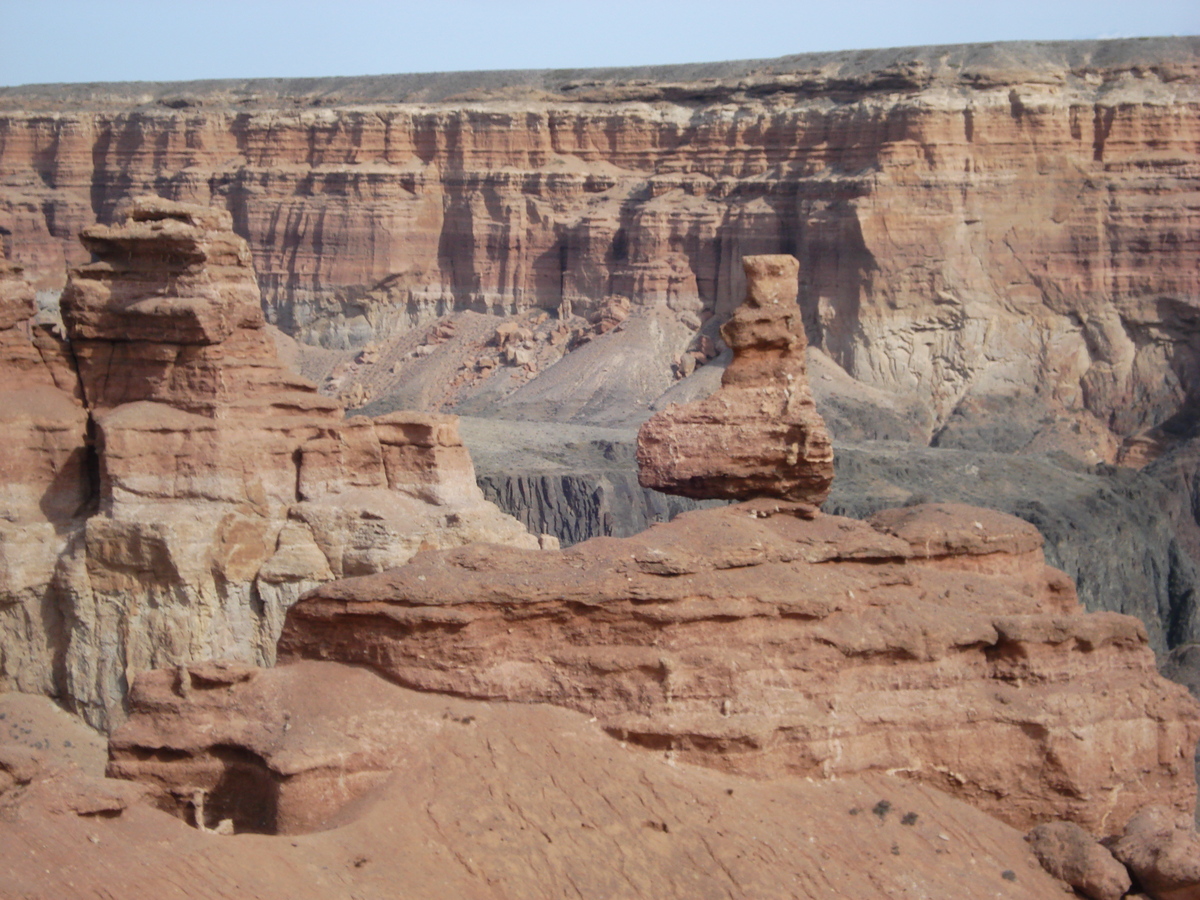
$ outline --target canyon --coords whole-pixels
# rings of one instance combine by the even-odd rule
[[[124,197],[145,193],[225,209],[249,246],[267,320],[299,342],[284,349],[286,362],[348,408],[376,416],[404,409],[460,413],[486,495],[531,527],[568,543],[598,534],[628,535],[691,504],[637,486],[635,429],[658,408],[714,390],[729,356],[718,330],[743,296],[742,255],[781,252],[796,255],[813,393],[834,442],[862,461],[891,458],[881,440],[976,454],[960,468],[984,472],[1019,465],[988,454],[1021,454],[1024,495],[1001,499],[986,482],[972,488],[978,500],[1036,521],[1065,520],[1046,551],[1075,578],[1085,577],[1076,547],[1057,545],[1080,528],[1101,546],[1129,533],[1154,562],[1083,586],[1088,607],[1144,614],[1160,654],[1198,640],[1195,563],[1200,546],[1194,502],[1170,499],[1170,524],[1145,525],[1161,505],[1150,496],[1194,493],[1197,273],[1200,269],[1197,42],[1196,37],[912,48],[638,69],[403,75],[360,78],[0,87],[0,227],[46,308],[52,306],[69,267],[89,258],[75,234],[95,222],[113,223]],[[1131,494],[1109,463],[1144,469],[1143,487],[1103,516],[1056,508],[1064,484],[1078,481],[1082,462],[1101,496]],[[901,474],[889,492],[947,500],[961,487]],[[578,426],[578,453],[548,452],[532,423]],[[867,498],[841,507],[854,515],[879,506]]]
[[[820,512],[832,475],[829,445],[807,389],[792,257],[747,258],[747,300],[726,330],[733,353],[724,386],[714,396],[667,409],[644,426],[643,478],[657,484],[690,473],[671,489],[734,503],[686,513],[628,539],[596,538],[566,549],[483,542],[419,551],[406,564],[328,582],[288,607],[274,667],[204,660],[141,672],[130,686],[128,718],[111,733],[103,775],[96,747],[63,712],[0,697],[0,721],[14,720],[0,747],[0,857],[10,862],[7,886],[28,896],[119,889],[123,896],[177,896],[181,879],[213,896],[387,895],[402,878],[405,896],[510,897],[571,889],[584,896],[884,897],[906,892],[1052,898],[1075,886],[1097,900],[1119,897],[1136,882],[1156,900],[1174,900],[1200,888],[1188,861],[1193,846],[1200,703],[1158,673],[1143,623],[1128,615],[1084,612],[1067,577],[1043,563],[1041,534],[1021,519],[979,508],[935,502],[888,509],[862,522]],[[124,226],[86,231],[87,237],[160,250],[170,234],[192,248],[202,234],[219,250],[239,246],[205,209],[140,200]],[[214,306],[127,290],[107,292],[109,316],[179,313],[186,325]],[[88,275],[127,274],[99,248],[101,260],[75,272],[63,305],[69,321],[87,318]],[[763,417],[758,441],[730,445],[720,439],[736,423],[756,432],[752,410]],[[771,408],[782,399],[812,440],[796,441]]]
[[[1197,55],[1194,37],[1145,40],[916,48],[655,69],[0,89],[0,223],[38,290],[60,289],[68,266],[87,261],[74,236],[86,225],[113,222],[122,198],[145,193],[227,209],[250,246],[268,320],[296,338],[329,348],[364,348],[462,311],[592,318],[614,298],[634,306],[623,340],[650,342],[659,357],[619,373],[600,409],[587,409],[597,384],[562,385],[569,371],[558,372],[551,399],[504,365],[490,375],[489,414],[611,424],[643,408],[712,347],[701,346],[742,299],[741,256],[784,251],[801,260],[800,300],[811,343],[865,388],[904,397],[915,433],[940,446],[1007,450],[1064,448],[1091,461],[1111,461],[1127,440],[1148,440],[1185,408],[1194,388],[1197,277]],[[363,383],[376,400],[387,396],[390,378],[380,365]],[[436,401],[460,406],[482,391],[468,384]]]
[[[986,895],[1187,898],[1198,892],[1195,762],[1200,716],[1200,510],[1195,405],[1200,258],[1200,38],[903,49],[645,69],[0,88],[0,419],[11,442],[0,472],[0,852],[17,895],[185,896],[189,882],[216,896],[387,896],[401,877],[409,895],[802,896]],[[39,693],[111,735],[105,747]]]

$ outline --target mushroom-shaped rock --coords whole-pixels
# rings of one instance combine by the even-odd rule
[[[797,299],[798,261],[787,255],[747,256],[743,262],[747,280],[747,298],[720,331],[734,354],[717,391],[705,399],[681,406],[672,405],[646,422],[638,434],[639,479],[642,486],[689,497],[744,500],[768,497],[819,506],[828,495],[833,475],[832,446],[823,421],[816,410],[806,374],[806,340]]]

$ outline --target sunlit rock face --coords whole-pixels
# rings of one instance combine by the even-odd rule
[[[37,287],[61,286],[65,264],[85,261],[73,235],[96,218],[111,223],[123,198],[147,191],[227,209],[252,252],[268,318],[302,339],[337,348],[384,340],[453,310],[587,312],[615,296],[664,310],[693,332],[710,315],[724,320],[743,298],[742,255],[787,252],[801,260],[799,299],[812,342],[861,383],[909,397],[926,438],[965,449],[1065,449],[1094,461],[1114,458],[1120,442],[1172,417],[1196,385],[1200,231],[1194,196],[1200,176],[1195,130],[1200,104],[1196,38],[968,46],[818,55],[656,70],[390,77],[290,83],[220,82],[181,94],[180,87],[0,90],[0,218]],[[665,372],[686,346],[675,341],[660,364]]]
[[[60,304],[71,353],[47,329],[4,329],[4,365],[17,371],[2,413],[18,441],[4,463],[4,572],[0,668],[8,685],[58,695],[99,725],[119,719],[129,678],[140,670],[215,657],[271,664],[284,612],[304,589],[336,576],[373,572],[405,561],[418,550],[484,539],[536,548],[540,540],[482,498],[454,416],[419,413],[345,418],[342,406],[281,365],[261,308],[249,250],[224,211],[144,197],[130,204],[121,225],[87,227],[81,237],[96,259],[73,270]],[[9,265],[3,275],[4,325],[32,312],[32,294]]]

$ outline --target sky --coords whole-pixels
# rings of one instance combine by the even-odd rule
[[[804,52],[1008,40],[1054,40],[1200,34],[1200,0],[827,0],[823,2],[764,0],[669,2],[654,0],[433,0],[340,0],[0,0],[0,85],[66,82],[351,75],[492,69],[577,68],[766,58]]]

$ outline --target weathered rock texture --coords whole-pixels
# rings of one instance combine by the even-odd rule
[[[722,377],[721,387],[708,398],[681,406],[672,405],[645,422],[638,437],[639,480],[642,486],[699,499],[747,499],[771,496],[819,507],[828,495],[833,475],[833,450],[823,422],[815,408],[805,369],[806,339],[796,298],[798,263],[794,256],[748,256],[744,261],[747,297],[720,331],[734,354]]]
[[[1034,828],[1027,837],[1033,851],[1047,871],[1066,882],[1086,897],[1096,900],[1121,900],[1132,886],[1128,870],[1113,857],[1112,853],[1074,822],[1046,822]]]
[[[1129,867],[1141,887],[1155,900],[1195,900],[1200,897],[1200,837],[1191,818],[1172,809],[1163,807],[1150,807],[1141,811],[1129,822],[1120,838],[1113,845],[1114,856]]]
[[[33,898],[111,896],[140,900],[342,897],[495,900],[572,895],[599,898],[732,898],[736,900],[988,896],[1025,900],[1060,900],[1064,887],[1041,869],[1018,832],[939,791],[880,775],[820,783],[793,779],[769,784],[680,764],[618,744],[579,714],[537,705],[482,703],[406,691],[358,667],[303,663],[267,670],[209,666],[142,676],[135,684],[131,720],[115,735],[113,771],[142,778],[153,800],[181,814],[184,821],[129,799],[145,789],[124,780],[81,784],[64,773],[27,766],[17,787],[0,791],[0,895]],[[229,819],[235,830],[281,832],[223,837],[191,828],[198,805],[212,831]]]
[[[32,454],[42,469],[12,471],[6,490],[27,493],[46,509],[66,510],[39,530],[37,514],[16,510],[15,531],[28,537],[56,527],[63,537],[25,564],[34,571],[32,591],[21,608],[50,609],[61,621],[4,629],[3,674],[19,687],[60,694],[98,723],[118,716],[128,680],[134,672],[216,656],[270,664],[285,609],[303,590],[329,578],[371,572],[403,563],[419,549],[486,539],[536,548],[539,540],[483,499],[453,416],[400,412],[376,419],[344,417],[341,405],[280,365],[261,308],[248,249],[224,211],[147,198],[133,203],[123,225],[85,228],[82,238],[97,260],[74,270],[62,298],[62,312],[85,406],[64,396],[54,406],[25,390],[7,414],[24,415],[44,435],[43,418],[62,407],[71,427],[61,451],[44,438]],[[84,508],[71,491],[91,497],[96,509]],[[75,472],[90,457],[95,471]]]
[[[51,584],[56,561],[69,544],[71,526],[78,516],[86,513],[95,484],[86,444],[88,418],[79,397],[78,384],[62,339],[50,328],[33,325],[34,293],[18,267],[0,255],[0,432],[5,438],[0,460],[0,688],[51,693],[54,683],[54,646],[62,627]]]
[[[1190,812],[1196,799],[1191,757],[1200,728],[1197,707],[1183,688],[1158,677],[1142,623],[1120,614],[1082,614],[1068,579],[1043,564],[1040,537],[1032,526],[1000,513],[949,505],[919,506],[881,513],[868,523],[828,516],[807,520],[778,510],[782,501],[758,502],[692,512],[629,539],[594,539],[562,552],[538,553],[481,545],[418,555],[402,569],[322,586],[290,609],[279,647],[280,659],[329,659],[369,666],[405,686],[469,697],[556,703],[596,716],[612,734],[690,761],[744,774],[825,777],[888,771],[947,791],[1022,829],[1049,818],[1071,819],[1098,834],[1116,833],[1137,808],[1156,799]]]
[[[800,302],[814,342],[851,376],[875,389],[897,392],[918,406],[925,437],[945,446],[1005,449],[1065,447],[1077,454],[1110,459],[1121,440],[1165,421],[1195,392],[1199,282],[1197,38],[916,48],[651,69],[137,85],[27,87],[0,89],[0,220],[39,287],[61,286],[64,262],[82,262],[73,235],[96,219],[111,222],[123,197],[147,190],[229,209],[253,253],[269,319],[295,335],[331,346],[362,346],[456,310],[515,312],[534,308],[588,316],[613,297],[656,309],[692,334],[706,316],[727,317],[742,297],[742,255],[787,252],[802,260]],[[679,360],[696,348],[673,338]]]

